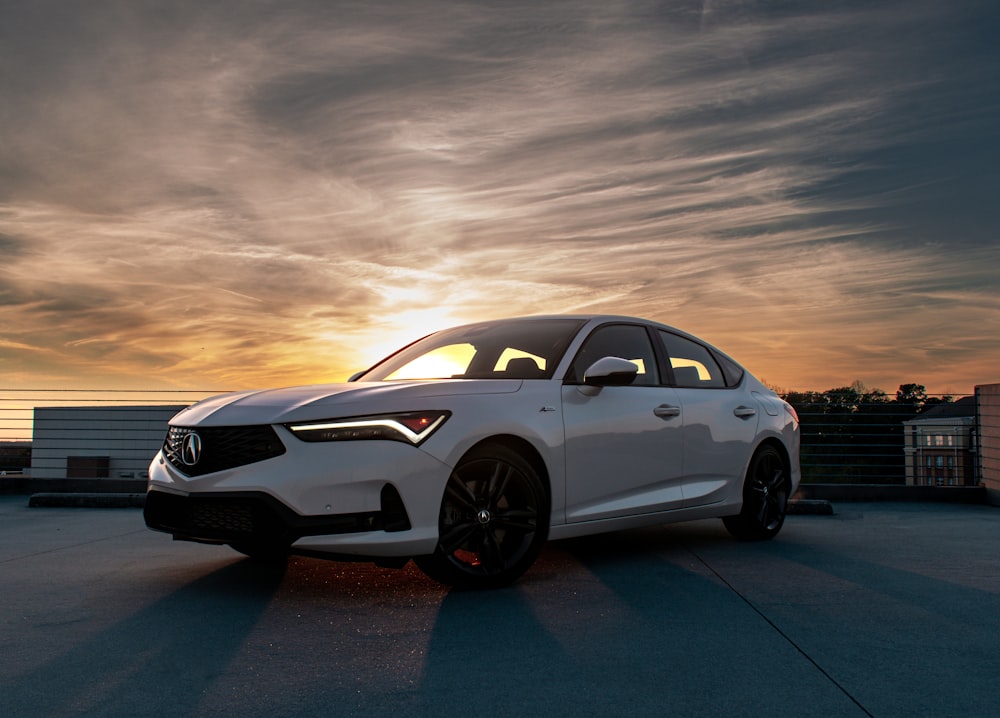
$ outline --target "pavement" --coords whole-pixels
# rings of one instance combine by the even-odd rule
[[[294,557],[285,568],[262,567],[225,548],[182,543],[145,528],[138,508],[29,508],[25,497],[0,495],[0,716],[197,716],[441,716],[996,716],[1000,700],[1000,508],[970,504],[902,503],[835,503],[833,515],[791,514],[777,540],[760,544],[734,542],[717,521],[702,521],[550,543],[530,573],[509,589],[490,592],[447,591],[409,566],[399,570]]]

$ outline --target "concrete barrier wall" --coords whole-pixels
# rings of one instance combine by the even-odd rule
[[[144,479],[149,464],[162,444],[169,419],[182,409],[183,405],[168,406],[80,407],[37,407],[34,411],[34,434],[30,477],[34,479],[92,479],[113,480]],[[95,475],[86,475],[87,458],[103,459],[104,469]],[[83,465],[83,473],[72,474],[72,458]]]

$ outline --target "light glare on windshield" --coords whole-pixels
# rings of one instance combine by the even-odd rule
[[[388,375],[385,380],[433,379],[446,378],[464,375],[475,354],[475,348],[470,344],[464,343],[440,347],[418,357]]]

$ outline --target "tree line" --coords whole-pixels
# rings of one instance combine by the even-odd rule
[[[954,401],[952,396],[929,396],[924,385],[914,383],[900,384],[893,398],[880,389],[867,387],[857,380],[850,386],[834,388],[821,392],[778,392],[794,407],[800,418],[802,481],[818,483],[872,483],[905,484],[905,471],[903,422],[915,418],[937,405]]]

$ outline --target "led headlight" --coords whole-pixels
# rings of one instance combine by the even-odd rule
[[[310,442],[354,441],[361,440],[390,440],[419,445],[424,441],[446,421],[451,413],[447,411],[426,411],[356,417],[299,423],[286,424],[287,428],[299,439]]]

